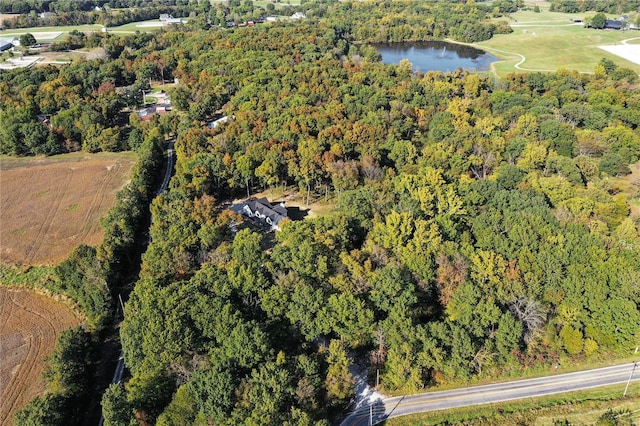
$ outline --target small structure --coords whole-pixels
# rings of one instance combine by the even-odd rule
[[[1,40],[0,38],[0,52],[2,52],[10,49],[14,47],[13,39],[2,38]]]
[[[232,205],[229,209],[250,219],[255,223],[265,228],[270,231],[281,230],[279,225],[282,220],[288,217],[287,210],[283,203],[273,205],[265,198],[261,198],[257,200],[253,199]]]
[[[220,118],[209,123],[208,123],[207,127],[211,129],[215,129],[218,125],[222,124],[227,123],[228,119],[228,116],[224,116]]]
[[[168,14],[160,14],[159,16],[159,20],[165,25],[175,24],[179,24],[183,23],[183,19],[181,18],[174,18],[172,15]]]
[[[305,19],[306,17],[306,15],[304,13],[300,12],[295,12],[291,17],[291,19]]]
[[[623,25],[622,21],[616,20],[605,20],[604,30],[605,29],[611,29],[618,30],[622,29],[622,25]]]
[[[138,116],[144,121],[150,121],[154,115],[160,114],[164,114],[170,109],[165,105],[154,105],[149,107],[142,109],[138,111]]]

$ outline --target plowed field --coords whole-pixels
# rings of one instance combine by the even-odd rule
[[[10,425],[14,414],[36,396],[42,394],[45,389],[45,383],[41,376],[44,368],[44,357],[50,354],[54,347],[56,339],[62,330],[78,325],[81,321],[71,310],[64,305],[51,299],[26,290],[15,291],[0,287],[0,425]]]
[[[0,158],[0,260],[4,263],[42,265],[54,264],[66,258],[72,249],[81,244],[96,245],[100,243],[103,235],[100,220],[114,203],[116,193],[127,181],[136,156],[130,154],[80,154],[71,154],[46,158]]]

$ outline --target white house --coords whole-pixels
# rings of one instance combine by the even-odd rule
[[[282,220],[288,217],[287,210],[283,203],[272,205],[265,197],[257,200],[249,200],[232,205],[229,209],[253,220],[253,222],[266,228],[270,231],[281,230],[279,225]]]

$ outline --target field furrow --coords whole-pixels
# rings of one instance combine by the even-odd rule
[[[55,192],[55,195],[49,205],[44,205],[46,212],[46,217],[39,223],[37,234],[25,257],[24,263],[29,264],[31,263],[38,253],[48,235],[60,207],[64,198],[64,196],[73,176],[73,170],[69,169],[63,171],[64,175],[64,179]]]
[[[97,246],[102,240],[101,219],[113,204],[116,194],[126,183],[135,158],[132,154],[71,154],[47,158],[12,159],[0,162],[0,203],[3,207],[0,211],[0,242],[0,262],[7,264],[24,264],[49,265],[62,261],[76,247],[82,244]]]
[[[0,323],[0,400],[0,425],[10,425],[14,414],[36,396],[42,394],[46,388],[42,376],[44,369],[44,359],[53,349],[57,338],[62,330],[78,325],[81,321],[71,310],[64,305],[49,298],[24,290],[14,291],[0,286],[0,309],[2,319]]]

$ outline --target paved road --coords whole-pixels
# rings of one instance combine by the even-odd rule
[[[164,192],[167,188],[172,175],[174,158],[173,151],[174,142],[173,140],[169,142],[167,152],[167,162],[165,171],[162,183],[157,193],[158,195]]]
[[[400,397],[388,398],[379,400],[370,405],[359,408],[351,414],[342,422],[340,426],[369,425],[372,417],[374,424],[378,423],[390,418],[416,413],[507,401],[517,399],[536,397],[553,394],[587,389],[602,386],[620,384],[620,396],[622,396],[625,385],[631,375],[631,382],[640,381],[640,367],[633,371],[634,363],[628,363],[623,365],[530,379],[486,385]]]
[[[157,193],[158,195],[167,190],[169,181],[170,181],[173,169],[174,157],[173,152],[174,140],[169,142],[167,152],[167,160],[166,167],[162,183]],[[125,366],[124,355],[122,349],[121,349],[117,365],[112,380],[112,384],[116,384],[121,382],[124,371]],[[105,417],[101,416],[98,426],[103,426]]]

